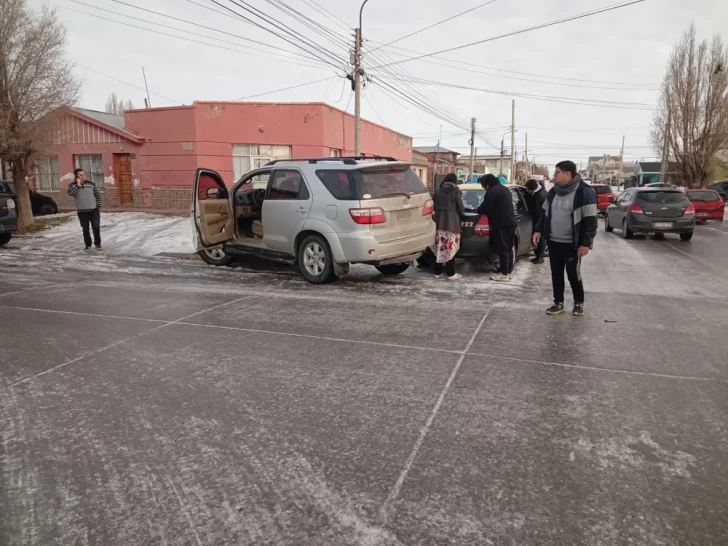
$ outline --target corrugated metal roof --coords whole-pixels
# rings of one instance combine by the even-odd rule
[[[432,146],[425,147],[413,147],[413,151],[421,153],[436,153],[440,153],[447,154],[447,153],[460,155],[459,153],[442,147]]]
[[[73,110],[119,130],[125,131],[125,124],[123,116],[116,115],[98,111],[81,108],[73,108]]]

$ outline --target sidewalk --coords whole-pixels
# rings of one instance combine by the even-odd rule
[[[143,213],[155,214],[165,216],[190,217],[190,210],[174,209],[156,209],[144,207],[102,207],[102,213],[120,213],[124,212]],[[75,212],[75,209],[67,207],[59,207],[59,212]]]

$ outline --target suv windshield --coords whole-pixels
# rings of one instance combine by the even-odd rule
[[[720,198],[716,193],[712,191],[692,191],[687,194],[689,201],[708,202],[717,202]]]
[[[688,202],[687,196],[679,191],[650,191],[648,192],[644,191],[637,194],[637,200],[648,203],[658,203],[662,204],[679,203],[684,203]]]
[[[427,193],[427,188],[411,168],[399,168],[386,169],[353,170],[358,199],[376,199],[401,195],[414,195]]]

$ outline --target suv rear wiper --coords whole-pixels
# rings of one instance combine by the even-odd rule
[[[413,194],[414,193],[400,192],[394,192],[392,193],[386,194],[379,197],[380,198],[384,198],[398,196],[404,196],[410,199]]]

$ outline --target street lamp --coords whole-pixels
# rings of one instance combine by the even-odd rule
[[[502,175],[503,173],[503,169],[504,147],[504,139],[506,135],[511,133],[510,129],[504,133],[501,140],[501,144],[500,163],[500,173],[498,174]],[[517,130],[513,131],[517,133]],[[511,176],[510,174],[509,177]]]

